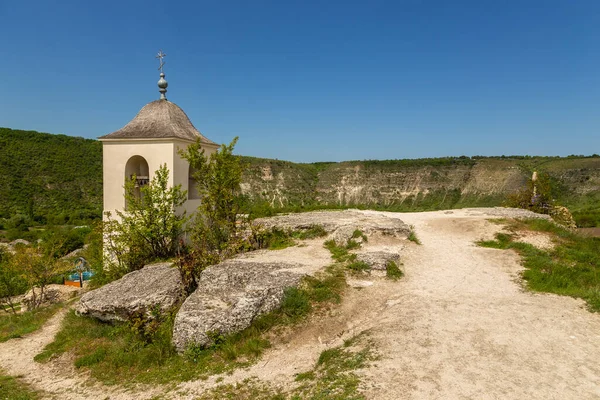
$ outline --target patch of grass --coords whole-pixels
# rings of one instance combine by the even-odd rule
[[[349,250],[356,249],[361,247],[361,244],[355,240],[353,239],[349,239],[345,247],[345,249]]]
[[[365,262],[361,261],[353,261],[347,265],[347,268],[354,273],[362,273],[369,272],[371,269],[370,265]]]
[[[283,300],[280,311],[292,321],[296,321],[309,313],[312,308],[308,292],[299,288],[289,287],[285,291]]]
[[[368,367],[370,362],[377,359],[372,348],[372,344],[362,335],[345,342],[343,346],[327,349],[322,352],[313,370],[296,375],[296,382],[302,382],[300,386],[291,393],[291,399],[320,399],[324,400],[365,399],[359,390],[360,377],[354,371]]]
[[[311,225],[304,229],[293,230],[274,227],[259,233],[257,239],[260,248],[267,248],[271,250],[278,250],[297,245],[296,240],[303,240],[321,237],[326,235],[327,233],[321,225]]]
[[[390,260],[390,261],[387,262],[386,267],[386,277],[389,279],[394,280],[398,280],[404,276],[404,274],[400,269],[396,263],[396,262]]]
[[[312,302],[319,303],[328,302],[335,303],[339,303],[346,284],[345,274],[343,269],[338,266],[331,266],[326,269],[325,273],[314,277],[307,276],[304,279],[303,289],[307,291],[308,295]]]
[[[13,315],[14,314],[8,314],[0,315],[0,342],[4,342],[13,338],[18,338],[37,330],[59,310],[64,306],[60,303],[46,307]]]
[[[555,236],[555,247],[551,250],[540,250],[529,244],[515,241],[515,236],[511,234],[501,233],[496,234],[496,240],[478,242],[479,246],[501,249],[512,249],[518,252],[522,257],[525,270],[522,275],[529,288],[536,291],[554,293],[584,299],[587,303],[591,311],[600,311],[600,238],[582,236],[561,227],[549,221],[538,219],[511,222],[507,228],[512,231],[527,230],[550,233]]]
[[[5,374],[0,369],[0,399],[21,400],[36,400],[41,398],[41,392],[36,391],[27,384],[21,381],[18,377],[16,378]]]
[[[273,228],[269,231],[264,233],[265,238],[264,239],[266,243],[266,247],[271,250],[280,250],[289,247],[293,246],[297,243],[292,239],[290,232],[279,228]]]
[[[292,233],[292,237],[302,240],[318,238],[327,235],[327,231],[323,227],[322,225],[312,225],[308,227],[309,228],[293,231]]]
[[[335,240],[332,239],[325,242],[324,245],[331,253],[334,260],[341,263],[348,262],[352,262],[356,260],[356,255],[349,252],[349,250],[360,248],[361,244],[350,238],[346,244],[347,245],[338,245]]]
[[[346,262],[349,256],[348,248],[342,246],[338,246],[334,239],[332,239],[325,242],[324,245],[331,253],[334,260],[338,262]]]
[[[356,229],[353,233],[351,237],[353,239],[363,238],[361,239],[365,242],[369,241],[368,240],[368,237],[362,231],[358,229]]]
[[[226,385],[221,385],[205,393],[201,396],[196,399],[198,400],[230,399],[233,400],[285,400],[286,396],[279,391],[274,390],[267,385],[258,381],[257,379],[247,379],[242,382],[234,385],[230,384]]]
[[[415,229],[414,231],[414,226],[411,225],[409,234],[407,238],[408,240],[413,242],[417,244],[417,245],[421,245],[421,243],[419,239],[416,234]]]

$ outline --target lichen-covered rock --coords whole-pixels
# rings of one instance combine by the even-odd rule
[[[370,252],[360,253],[357,254],[357,261],[365,262],[367,264],[374,270],[381,270],[385,271],[387,267],[388,262],[392,261],[398,264],[399,260],[399,254],[395,252],[379,251]]]
[[[120,320],[125,321],[134,314],[144,313],[150,318],[152,311],[158,308],[164,312],[168,311],[180,301],[184,295],[183,287],[179,271],[169,263],[150,264],[137,271],[131,272],[120,279],[83,295],[75,311],[81,315],[88,315],[104,321]]]
[[[303,275],[289,270],[297,267],[293,264],[243,261],[233,259],[208,268],[202,273],[196,291],[186,299],[175,318],[173,334],[173,342],[177,350],[181,352],[191,345],[204,347],[212,344],[216,334],[230,334],[247,328],[257,316],[274,310],[280,307],[285,288],[297,286]]]

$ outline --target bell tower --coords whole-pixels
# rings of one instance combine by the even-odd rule
[[[194,212],[200,204],[188,162],[179,156],[178,151],[199,140],[207,156],[217,150],[219,146],[204,136],[196,129],[183,110],[175,104],[167,100],[166,95],[168,84],[163,70],[165,54],[160,51],[157,56],[160,61],[160,78],[158,82],[160,98],[145,105],[133,119],[121,129],[99,138],[103,145],[103,203],[104,212],[110,211],[114,216],[116,210],[125,211],[124,185],[126,180],[136,177],[136,190],[147,184],[161,165],[165,163],[169,171],[169,184],[173,186],[181,184],[183,190],[188,190],[188,199],[184,205],[188,213]]]

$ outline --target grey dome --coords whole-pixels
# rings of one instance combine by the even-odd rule
[[[158,138],[175,138],[194,141],[199,137],[203,143],[215,144],[213,142],[202,135],[193,125],[183,110],[175,104],[167,100],[156,100],[145,105],[134,118],[126,125],[122,128],[110,134],[102,136],[98,139],[135,139]]]

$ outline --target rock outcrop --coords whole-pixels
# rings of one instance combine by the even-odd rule
[[[150,316],[150,312],[158,308],[162,311],[168,311],[178,303],[184,296],[183,287],[179,271],[169,263],[150,264],[137,271],[131,272],[120,279],[83,295],[76,309],[77,313],[81,315],[88,315],[104,321],[110,321],[114,320],[125,321],[131,316],[137,313],[142,312]]]
[[[255,262],[232,259],[208,268],[202,274],[195,292],[186,299],[175,318],[173,336],[173,343],[178,351],[183,351],[190,345],[205,347],[211,345],[216,335],[225,335],[240,331],[248,327],[257,316],[274,310],[280,307],[285,288],[298,285],[303,274],[292,271],[298,266],[290,263]]]
[[[81,289],[75,287],[56,284],[50,284],[45,287],[43,297],[39,288],[35,287],[31,289],[24,295],[21,300],[25,307],[25,310],[30,310],[35,308],[38,306],[45,306],[69,300],[75,297],[79,293]]]
[[[382,213],[374,212],[369,213],[368,215],[356,210],[346,210],[342,211],[318,211],[296,214],[291,214],[258,219],[255,222],[267,228],[277,227],[286,229],[299,230],[308,229],[314,225],[318,225],[322,226],[324,230],[330,234],[329,239],[334,239],[337,243],[342,244],[346,243],[352,236],[355,231],[359,230],[368,236],[375,233],[394,236],[401,238],[406,238],[410,232],[410,227],[397,218],[391,218]]]

